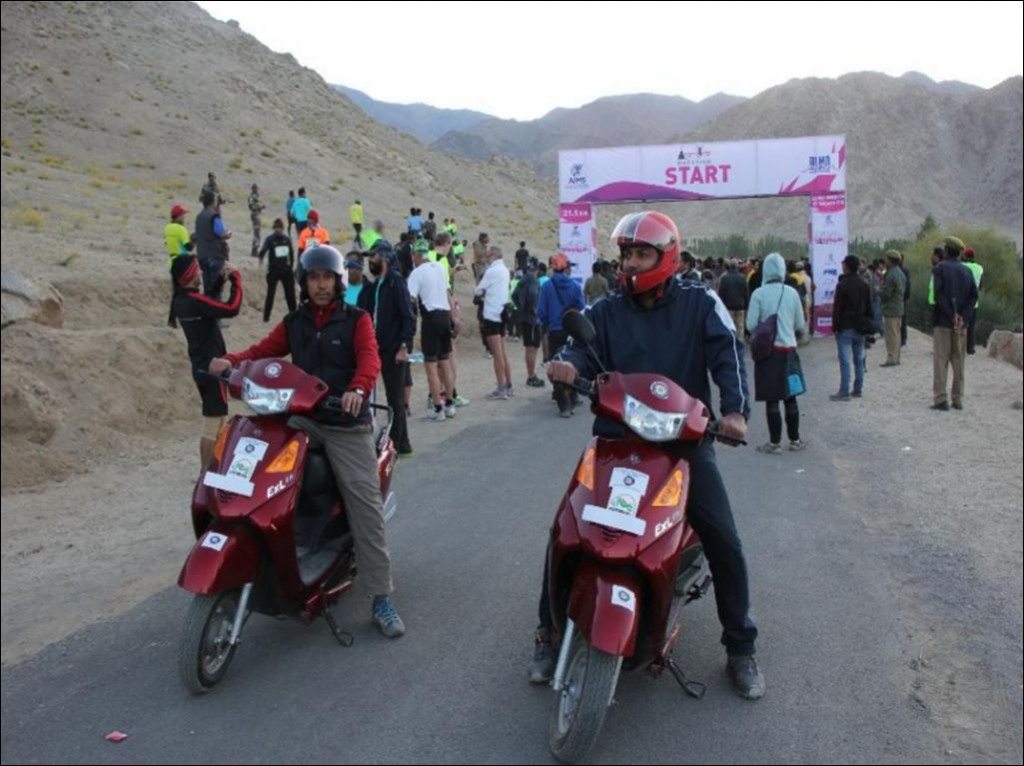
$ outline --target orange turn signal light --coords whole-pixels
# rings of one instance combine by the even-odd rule
[[[681,496],[683,474],[681,469],[675,469],[659,492],[653,503],[654,507],[673,507],[679,504]]]
[[[221,427],[214,446],[214,456],[217,463],[221,461],[230,428],[230,424],[226,424]]]
[[[595,481],[595,448],[588,448],[580,464],[576,474],[577,481],[591,491],[594,491]]]
[[[265,473],[286,473],[291,472],[294,468],[297,460],[299,448],[298,441],[293,439],[275,458],[267,468]]]

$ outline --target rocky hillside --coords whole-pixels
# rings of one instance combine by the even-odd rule
[[[263,293],[262,279],[248,255],[251,228],[244,198],[254,181],[263,191],[265,225],[282,212],[287,191],[304,185],[336,242],[348,241],[347,207],[358,196],[369,218],[384,220],[387,234],[395,234],[411,205],[456,218],[468,237],[485,228],[496,242],[510,247],[523,237],[539,248],[554,246],[554,187],[535,176],[529,165],[501,159],[486,164],[450,157],[375,121],[290,56],[276,54],[232,24],[219,23],[192,3],[5,2],[2,6],[2,92],[2,263],[21,278],[5,278],[2,394],[3,488],[25,486],[80,470],[105,449],[121,447],[175,421],[199,418],[194,389],[188,375],[181,332],[164,327],[169,288],[161,235],[171,204],[183,201],[195,214],[199,190],[209,170],[217,172],[224,195],[234,201],[223,209],[226,223],[234,230],[233,253],[249,285],[247,314],[231,325],[229,345],[252,342],[264,328],[255,314]],[[43,296],[53,284],[63,297],[63,327],[22,320],[8,325],[8,287],[24,278]]]
[[[439,149],[460,156],[483,160],[499,155],[531,162],[540,174],[553,178],[557,176],[557,154],[560,149],[575,147],[596,147],[660,143],[708,122],[744,99],[719,93],[698,103],[684,98],[645,94],[603,98],[576,109],[556,109],[539,119],[525,122],[493,118],[466,130],[454,131],[443,136],[434,144]]]
[[[448,132],[465,130],[493,117],[487,114],[471,110],[440,108],[421,103],[403,104],[375,100],[364,92],[343,85],[333,84],[333,88],[347,97],[376,121],[412,135],[425,144],[430,144]]]
[[[913,235],[929,213],[943,225],[993,226],[1019,242],[1022,228],[1024,117],[1021,76],[1012,78],[988,90],[957,84],[924,82],[918,77],[894,78],[876,73],[856,73],[833,79],[799,79],[774,87],[731,109],[692,132],[678,134],[677,140],[702,141],[844,133],[847,138],[847,176],[850,210],[850,235],[880,240]],[[790,206],[775,200],[709,205],[702,225],[725,231],[738,220],[756,221],[760,229],[787,230],[798,240],[803,221],[794,221]]]

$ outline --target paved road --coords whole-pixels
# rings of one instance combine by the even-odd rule
[[[545,531],[590,427],[588,415],[561,422],[546,405],[518,398],[507,404],[519,414],[512,423],[471,428],[433,452],[402,463],[395,482],[403,503],[389,533],[407,636],[387,642],[368,625],[368,604],[349,594],[336,610],[342,624],[357,635],[353,648],[339,648],[322,621],[311,627],[257,617],[250,622],[226,681],[212,694],[194,698],[183,692],[175,672],[176,643],[189,597],[171,587],[120,617],[87,629],[2,674],[2,762],[151,763],[245,762],[370,763],[390,762],[548,763],[547,721],[553,694],[526,683]],[[751,449],[718,449],[748,556],[767,696],[756,704],[738,699],[728,687],[712,599],[692,605],[676,655],[690,675],[710,685],[701,702],[686,697],[670,677],[624,676],[592,759],[609,763],[762,762],[898,762],[943,760],[935,725],[911,698],[912,672],[893,605],[887,594],[886,562],[849,508],[843,506],[828,456],[812,447],[808,452],[768,461]],[[116,746],[102,738],[116,728],[130,737]]]

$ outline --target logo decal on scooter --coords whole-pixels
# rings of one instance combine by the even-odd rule
[[[278,363],[274,362],[266,366],[264,371],[267,377],[272,378],[276,378],[281,375],[282,370],[282,366]]]
[[[680,522],[682,518],[682,511],[676,510],[671,517],[660,522],[655,527],[655,538],[659,537]]]
[[[618,585],[612,586],[612,596],[611,600],[614,605],[627,609],[635,614],[636,607],[635,595],[630,589]]]
[[[201,543],[201,547],[208,548],[219,552],[223,549],[229,538],[225,535],[214,532],[208,532]]]
[[[669,395],[669,388],[663,381],[656,381],[651,384],[650,389],[651,393],[656,397],[663,400],[667,399]]]
[[[268,500],[286,489],[293,481],[293,476],[289,475],[271,487],[268,487],[266,496]]]

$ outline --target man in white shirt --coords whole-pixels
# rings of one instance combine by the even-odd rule
[[[512,396],[511,376],[505,341],[505,323],[503,313],[509,300],[510,272],[504,263],[501,250],[496,246],[489,246],[486,253],[488,266],[475,290],[475,296],[483,298],[483,316],[482,331],[493,360],[497,383],[496,389],[485,398],[492,400],[506,400]]]
[[[448,286],[443,267],[438,263],[425,260],[425,252],[413,250],[414,268],[408,279],[408,287],[410,294],[419,304],[421,320],[421,345],[433,409],[425,418],[430,421],[439,422],[455,416],[456,410],[452,399],[446,399],[441,395],[442,387],[449,397],[455,389],[450,362],[452,347],[452,330]]]

